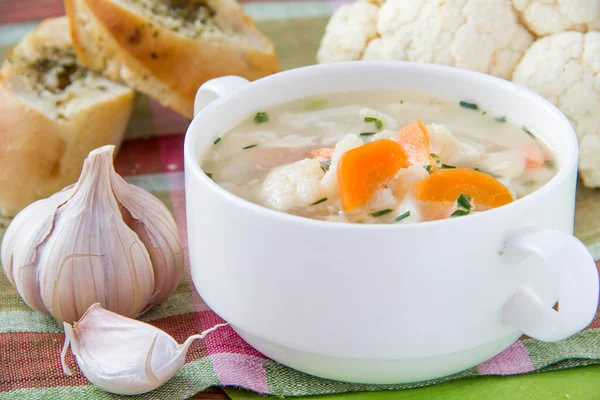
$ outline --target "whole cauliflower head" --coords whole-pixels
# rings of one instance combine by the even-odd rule
[[[521,17],[526,26],[538,36],[543,36],[569,30],[586,31],[600,28],[600,6],[598,0],[513,0],[514,8],[520,12]]]
[[[383,60],[402,60],[450,65],[492,74],[504,78],[510,78],[515,65],[533,41],[533,37],[520,23],[510,0],[388,0],[379,8],[375,28],[373,28],[373,18],[365,18],[364,13],[350,14],[347,9],[337,11],[331,19],[319,50],[319,54],[327,54],[328,58],[318,57],[319,62],[349,60],[350,52],[338,50],[349,48],[350,35],[346,34],[346,29],[352,32],[359,28],[351,26],[363,24],[362,31],[367,33],[361,36],[360,40],[352,41],[356,49],[353,53],[354,59]],[[358,47],[366,45],[360,52]],[[375,5],[369,4],[371,10]]]
[[[600,119],[600,48],[600,32],[592,32],[585,34],[577,32],[564,32],[539,39],[532,45],[516,68],[513,77],[514,82],[530,88],[545,97],[561,109],[574,125],[580,144],[579,172],[584,184],[590,187],[600,187]]]

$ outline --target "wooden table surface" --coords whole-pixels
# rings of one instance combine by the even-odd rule
[[[216,388],[210,388],[205,390],[190,398],[190,400],[228,400],[231,398],[220,388],[214,387]]]

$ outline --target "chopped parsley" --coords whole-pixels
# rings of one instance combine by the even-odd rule
[[[469,210],[465,210],[459,209],[455,211],[449,216],[452,217],[456,217],[468,215],[470,212]]]
[[[496,121],[502,123],[506,122],[506,120],[507,120],[505,116],[503,116],[495,118]]]
[[[383,128],[383,124],[382,121],[377,118],[373,117],[364,117],[364,122],[372,122],[374,123],[377,130],[381,130]]]
[[[324,173],[326,173],[327,172],[325,168],[321,165],[321,168]]]
[[[400,104],[404,104],[404,101],[402,100],[400,100]]]
[[[470,195],[462,194],[457,198],[456,202],[457,204],[457,209],[449,216],[451,217],[455,217],[468,215],[470,212],[472,207],[471,202],[472,197]]]
[[[362,132],[364,133],[360,133],[360,136],[366,137],[367,136],[371,136],[376,134],[376,132]]]
[[[422,167],[425,169],[428,173],[431,171],[431,165],[427,165]]]
[[[265,123],[269,121],[269,118],[267,113],[265,112],[257,112],[254,117],[254,121],[257,123]]]
[[[476,170],[474,171],[481,172],[481,170],[477,167],[473,169]]]
[[[533,138],[535,138],[535,136],[527,127],[523,126],[522,125],[522,130],[532,137]]]
[[[457,201],[457,205],[461,208],[466,210],[470,210],[472,206],[471,201],[472,197],[470,195],[462,194],[458,197]]]
[[[464,101],[460,101],[459,104],[462,107],[468,109],[475,110],[479,110],[479,108],[477,104]]]
[[[213,179],[212,173],[206,173],[207,176],[211,179]]]
[[[487,111],[483,111],[482,114],[482,116],[485,116],[487,113]]]
[[[323,98],[318,98],[307,102],[306,107],[307,110],[311,111],[315,111],[320,110],[326,107],[327,103],[327,100]]]
[[[314,202],[315,203],[311,203],[310,206],[312,206],[320,204],[328,200],[328,198],[324,197],[326,198],[323,198]]]
[[[430,153],[430,157],[435,161],[436,165],[441,165],[441,161],[440,157],[436,154],[434,153]]]
[[[538,181],[534,179],[529,179],[531,180],[526,180],[522,182],[522,185],[528,187],[536,186],[538,183]]]
[[[410,211],[406,211],[406,212],[402,214],[395,218],[394,222],[398,222],[410,216]]]
[[[385,209],[371,213],[370,215],[373,217],[379,217],[387,214],[392,212],[394,210],[387,208],[389,209]]]
[[[442,163],[440,168],[445,169],[453,169],[457,167],[450,165],[449,165]]]
[[[555,162],[553,160],[549,159],[544,161],[544,166],[551,169],[555,168]]]
[[[213,142],[214,145],[218,144],[221,140],[221,137],[217,137]]]
[[[258,144],[251,144],[253,145],[249,145],[242,148],[242,149],[246,150],[244,149],[248,149],[253,148],[258,146]]]

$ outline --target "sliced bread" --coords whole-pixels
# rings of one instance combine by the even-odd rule
[[[69,33],[68,21],[66,17],[44,20],[38,28],[24,38],[10,53],[0,70],[0,215],[13,216],[28,204],[52,194],[77,180],[83,161],[91,150],[106,144],[120,145],[133,107],[134,91],[85,68],[78,63]]]
[[[272,43],[260,33],[251,18],[246,14],[235,0],[65,0],[65,7],[71,23],[71,32],[78,56],[83,64],[96,71],[100,71],[110,78],[121,81],[187,117],[192,118],[194,95],[199,86],[207,80],[224,75],[237,75],[253,80],[279,71],[280,67]]]

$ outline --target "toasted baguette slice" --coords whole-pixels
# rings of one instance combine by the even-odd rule
[[[106,144],[120,145],[133,107],[134,91],[110,80],[79,65],[70,38],[67,17],[45,20],[38,28],[24,38],[11,52],[0,70],[0,215],[13,216],[30,203],[50,195],[75,182],[81,170],[83,161],[91,150]]]
[[[210,79],[226,75],[237,75],[253,80],[279,71],[280,67],[272,43],[258,31],[250,17],[246,15],[235,0],[65,0],[65,7],[71,23],[71,32],[78,56],[83,64],[96,71],[100,71],[110,78],[122,81],[187,117],[192,117],[195,92],[201,84]]]

